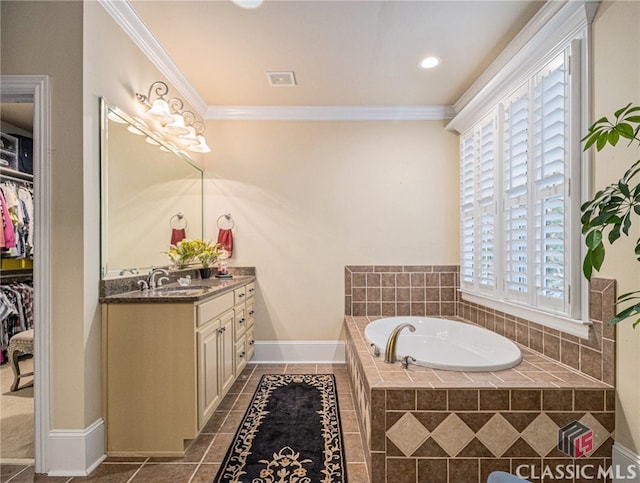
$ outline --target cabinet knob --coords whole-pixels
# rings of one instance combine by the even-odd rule
[[[225,332],[226,331],[226,327],[223,327],[219,329],[218,332],[219,333],[221,334]]]
[[[249,315],[254,315],[255,311],[253,310],[252,309],[249,313]]]
[[[256,340],[251,340],[249,343],[249,345],[254,345],[255,341]]]
[[[242,298],[246,295],[244,293],[240,293],[238,296],[240,298]]]
[[[245,322],[245,318],[243,318],[239,320],[239,324],[241,324]]]
[[[238,357],[243,358],[245,356],[245,352],[244,351],[238,355],[240,356]]]
[[[249,293],[253,293],[254,292],[254,288],[250,288],[252,289],[249,289]]]

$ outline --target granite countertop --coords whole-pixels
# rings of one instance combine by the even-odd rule
[[[190,303],[202,301],[222,294],[250,282],[255,280],[255,275],[234,275],[233,279],[220,279],[216,278],[204,279],[197,279],[193,280],[191,285],[183,287],[176,283],[167,284],[158,289],[142,290],[129,291],[100,297],[99,301],[104,304],[119,303]]]

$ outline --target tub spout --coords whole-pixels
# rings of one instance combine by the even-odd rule
[[[397,326],[392,332],[387,342],[385,352],[385,363],[392,363],[396,361],[396,351],[397,339],[400,332],[407,326],[411,332],[415,332],[415,328],[412,324],[408,323],[404,323]]]

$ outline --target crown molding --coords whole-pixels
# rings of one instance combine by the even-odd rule
[[[177,65],[171,58],[160,43],[130,4],[128,0],[97,0],[116,22],[175,88],[181,94],[185,101],[190,104],[202,117],[207,110],[207,104]]]
[[[204,120],[258,120],[265,121],[269,120],[278,121],[420,121],[447,120],[453,118],[454,110],[452,106],[209,106],[204,116]]]
[[[581,31],[586,32],[594,17],[600,2],[599,0],[582,0],[568,1],[548,1],[524,28],[479,77],[454,105],[456,115],[447,127],[462,133],[473,120],[483,116],[497,101],[497,98],[513,87],[536,67],[540,59],[552,55],[557,46]]]

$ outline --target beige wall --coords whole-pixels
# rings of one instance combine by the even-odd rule
[[[52,309],[51,313],[52,359],[52,425],[59,428],[84,428],[86,419],[96,414],[95,408],[90,416],[85,413],[86,401],[96,397],[85,390],[85,369],[87,365],[85,349],[84,310],[86,295],[84,290],[85,236],[82,222],[84,215],[82,131],[82,30],[83,4],[79,2],[4,2],[0,3],[2,23],[1,34],[2,55],[1,64],[2,74],[46,74],[50,75],[51,125],[51,277],[60,283],[51,283]]]
[[[611,116],[614,111],[630,102],[640,103],[640,2],[625,1],[621,2],[603,2],[598,11],[593,27],[594,43],[594,101],[593,118],[597,119],[603,116]],[[618,402],[616,410],[616,441],[638,454],[640,449],[640,329],[633,330],[630,321],[625,321],[617,326],[618,348],[617,359],[617,390]],[[636,219],[635,231],[629,239],[619,240],[613,247],[608,248],[603,271],[604,276],[618,279],[618,294],[637,290],[640,286],[640,265],[634,261],[633,247],[640,233],[640,227]],[[607,148],[595,156],[594,169],[594,188],[598,189],[616,181],[639,155],[638,148],[627,149],[625,141],[615,148]]]
[[[212,152],[205,157],[205,235],[216,238],[216,218],[229,211],[236,223],[233,264],[256,266],[259,287],[257,340],[336,340],[340,335],[344,305],[344,266],[362,264],[458,264],[458,137],[444,130],[444,122],[249,122],[208,122],[207,135]]]

